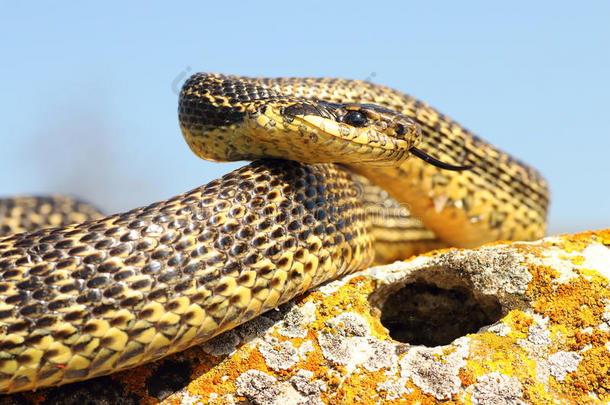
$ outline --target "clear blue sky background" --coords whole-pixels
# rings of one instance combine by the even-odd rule
[[[2,0],[0,10],[0,152],[0,194],[64,192],[79,195],[112,212],[139,206],[191,189],[241,165],[206,163],[193,156],[182,139],[177,122],[177,91],[187,75],[198,70],[260,76],[336,76],[372,80],[405,91],[425,100],[486,139],[539,168],[551,183],[553,194],[549,233],[610,227],[610,116],[609,112],[610,78],[610,2],[519,1],[515,2],[338,2],[313,0],[304,2],[188,2],[169,4],[104,1],[91,6],[78,2],[40,2],[35,5]]]

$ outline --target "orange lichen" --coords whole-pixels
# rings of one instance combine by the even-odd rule
[[[373,396],[378,395],[375,388],[377,383],[381,381],[378,379],[371,381],[370,374],[363,371],[362,373],[354,373],[349,376],[348,384],[343,384],[340,388],[343,399],[349,403],[362,403],[365,398],[370,398]]]
[[[608,289],[601,283],[589,280],[581,275],[572,279],[566,283],[557,285],[552,283],[550,277],[543,277],[540,267],[535,267],[533,273],[537,275],[531,284],[528,293],[534,297],[533,306],[537,313],[547,317],[555,323],[574,328],[583,328],[595,325],[600,322],[604,309],[603,298],[609,298]],[[549,269],[545,267],[545,272]]]
[[[576,403],[589,403],[586,399],[589,392],[596,392],[600,400],[606,403],[610,401],[610,354],[604,346],[599,346],[589,349],[583,353],[583,359],[580,363],[577,372],[568,375],[563,383],[555,380],[553,384],[557,389],[563,391],[569,398],[578,398]]]
[[[510,335],[513,339],[520,338],[524,338],[527,336],[530,326],[534,323],[532,317],[519,310],[511,310],[507,315],[507,316],[501,320],[506,323],[511,329]]]
[[[463,368],[459,370],[458,376],[462,383],[462,387],[467,387],[471,385],[475,382],[476,378],[476,376],[473,370],[469,368]]]
[[[572,235],[562,234],[564,235],[557,235],[562,238],[559,241],[545,242],[551,246],[559,247],[566,253],[581,252],[595,240],[605,245],[610,245],[610,229],[604,229],[606,230],[590,231],[584,232]]]
[[[528,270],[533,278],[529,284],[527,294],[534,299],[541,297],[543,299],[553,293],[554,286],[553,284],[553,280],[559,277],[560,273],[556,270],[548,266],[544,266],[532,264],[528,264]]]

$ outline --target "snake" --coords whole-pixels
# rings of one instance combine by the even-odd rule
[[[9,393],[65,384],[117,372],[152,361],[203,342],[250,319],[322,283],[377,263],[390,261],[440,246],[471,247],[501,239],[532,240],[544,236],[549,196],[548,185],[539,172],[478,137],[422,101],[389,87],[357,80],[325,78],[255,78],[199,72],[186,80],[179,95],[178,117],[183,137],[196,156],[213,161],[253,160],[249,164],[184,194],[126,212],[102,217],[93,210],[69,201],[25,199],[0,200],[0,210],[10,214],[1,227],[6,233],[0,240],[0,392]],[[60,204],[65,215],[49,213],[54,205]],[[51,226],[34,231],[33,226]]]

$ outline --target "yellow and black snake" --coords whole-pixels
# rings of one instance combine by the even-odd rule
[[[398,91],[361,81],[338,79],[259,79],[198,73],[187,80],[180,94],[179,115],[182,132],[191,149],[202,158],[219,161],[248,159],[256,161],[190,192],[132,211],[70,225],[5,236],[0,241],[0,392],[8,393],[81,380],[136,366],[200,343],[267,310],[324,281],[371,265],[376,250],[379,263],[410,255],[421,250],[444,245],[468,247],[499,239],[531,240],[544,236],[549,188],[538,172],[486,143],[431,107]],[[1,200],[0,208],[12,214],[12,226],[0,223],[9,233],[20,229],[16,219],[29,216],[11,200]],[[47,221],[37,217],[29,222],[59,225],[60,217]],[[41,204],[47,212],[53,200]],[[407,216],[407,206],[417,219]]]

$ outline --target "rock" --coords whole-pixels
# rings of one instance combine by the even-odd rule
[[[454,249],[434,252],[405,261],[369,269],[327,284],[284,306],[280,310],[263,315],[264,323],[275,322],[265,330],[236,345],[233,353],[215,366],[203,372],[186,387],[165,401],[172,404],[196,402],[226,404],[239,403],[245,400],[255,404],[386,403],[390,402],[425,403],[448,401],[479,404],[572,403],[610,402],[610,287],[610,230],[568,236],[550,237],[537,242],[498,243],[471,250]],[[243,335],[242,328],[253,329],[247,324],[237,329],[237,335]]]
[[[260,404],[423,403],[447,402],[483,404],[570,403],[610,403],[610,230],[552,237],[535,242],[496,243],[471,250],[455,249],[437,251],[387,266],[374,267],[326,284],[213,340],[157,363],[82,384],[84,390],[101,382],[114,388],[105,403],[112,402],[119,390],[122,403],[141,403],[192,404],[200,403],[229,404],[246,403]],[[3,398],[5,403],[40,402],[67,391],[72,399],[85,398],[73,385]]]

